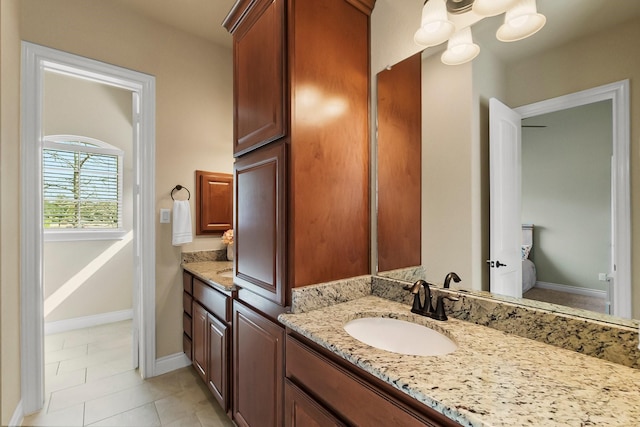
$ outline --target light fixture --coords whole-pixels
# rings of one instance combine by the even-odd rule
[[[448,65],[455,65],[464,63],[472,60],[479,54],[480,47],[473,42],[468,20],[466,24],[462,24],[465,20],[456,21],[460,26],[467,25],[456,32],[456,24],[449,19],[449,14],[458,15],[472,11],[481,18],[495,16],[505,12],[504,24],[498,29],[496,35],[498,40],[506,42],[521,40],[534,34],[545,25],[546,19],[544,15],[537,13],[536,0],[425,0],[422,12],[420,28],[415,33],[414,40],[417,44],[427,47],[435,46],[449,40],[447,49],[441,56],[442,62]],[[473,19],[477,20],[476,16],[471,15]]]
[[[504,24],[497,31],[496,36],[500,41],[507,42],[517,41],[523,39],[532,35],[539,31],[546,23],[546,18],[544,15],[537,13],[536,0],[519,0],[516,4],[506,12]]]
[[[425,2],[422,12],[421,26],[416,32],[414,36],[414,41],[418,44],[422,45],[426,47],[433,46],[440,44],[447,40],[455,32],[455,25],[448,18],[445,0],[429,0]]]
[[[441,56],[441,61],[447,65],[459,65],[473,60],[480,53],[480,48],[477,44],[473,43],[471,29],[470,27],[466,27],[456,32],[450,39],[449,38],[447,49]]]
[[[519,0],[474,0],[472,8],[473,12],[479,15],[486,17],[495,16],[505,12],[516,4]]]

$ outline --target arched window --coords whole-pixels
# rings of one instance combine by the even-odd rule
[[[68,239],[113,238],[122,231],[122,177],[123,151],[102,141],[84,136],[66,135],[53,135],[44,137],[42,154],[43,216],[43,224],[47,240]]]

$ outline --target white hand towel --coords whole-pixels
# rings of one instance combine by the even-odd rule
[[[172,242],[173,246],[179,246],[183,244],[192,242],[192,226],[189,200],[175,200],[173,208],[173,225]]]

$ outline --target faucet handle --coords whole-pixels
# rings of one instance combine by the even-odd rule
[[[460,299],[456,297],[439,295],[437,298],[436,307],[435,312],[431,316],[433,319],[441,321],[446,321],[448,318],[445,311],[444,304],[444,299],[447,299],[451,301],[457,301]]]
[[[404,290],[408,290],[414,297],[411,312],[416,313],[421,313],[424,307],[420,300],[420,296],[419,292],[421,287],[425,282],[422,280],[418,280],[412,285],[407,285],[403,287]]]

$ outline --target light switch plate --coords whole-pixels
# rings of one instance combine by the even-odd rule
[[[170,214],[171,210],[169,209],[160,209],[160,223],[170,223]]]

